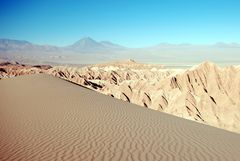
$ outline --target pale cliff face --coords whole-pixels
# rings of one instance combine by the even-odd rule
[[[116,62],[94,65],[82,68],[67,67],[59,66],[45,69],[33,67],[22,67],[17,70],[15,74],[6,66],[1,66],[0,76],[7,75],[15,75],[44,72],[73,82],[87,87],[107,95],[156,110],[161,111],[188,119],[193,120],[217,127],[240,133],[240,68],[236,66],[221,68],[210,62],[206,62],[189,69],[166,69],[159,65],[152,65],[137,63],[131,60],[120,62]]]

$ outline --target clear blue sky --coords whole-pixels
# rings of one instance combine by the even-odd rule
[[[154,45],[162,42],[175,43],[182,43],[205,44],[220,42],[240,42],[240,0],[35,0],[22,0],[21,2],[17,0],[0,0],[0,38],[7,38],[25,40],[40,44],[49,44],[62,46],[71,44],[83,37],[89,36],[97,40],[107,40],[130,47],[142,47]]]

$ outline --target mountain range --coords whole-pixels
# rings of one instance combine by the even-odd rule
[[[34,44],[30,42],[23,40],[22,40],[0,39],[0,51],[5,51],[7,52],[23,50],[22,51],[28,50],[26,51],[33,51],[35,50],[41,52],[47,52],[60,50],[64,50],[65,52],[70,51],[82,52],[91,53],[108,51],[115,50],[121,50],[125,48],[125,47],[106,41],[97,42],[89,37],[85,37],[87,38],[83,38],[80,40],[71,45],[63,47],[59,47],[51,45],[40,45]]]
[[[240,44],[236,43],[218,43],[210,45],[181,44],[162,43],[151,47],[143,48],[130,48],[107,41],[102,41],[98,42],[89,37],[85,37],[74,43],[70,45],[62,47],[51,45],[40,45],[36,44],[23,40],[0,39],[0,58],[14,60],[22,62],[38,62],[36,63],[47,62],[57,63],[64,62],[70,64],[79,64],[94,63],[109,60],[124,59],[128,59],[130,58],[145,62],[160,63],[164,64],[165,63],[179,64],[190,63],[198,63],[202,61],[209,60],[217,62],[232,63],[239,63],[240,61],[239,52],[240,54]]]

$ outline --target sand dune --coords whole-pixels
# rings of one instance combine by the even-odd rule
[[[0,81],[0,160],[85,160],[83,161],[97,160],[111,161],[118,160],[182,160],[186,161],[203,160],[212,160],[220,161],[233,160],[238,161],[240,156],[240,135],[166,114],[145,108],[106,96],[101,94],[52,76],[42,74],[38,74],[5,79]]]

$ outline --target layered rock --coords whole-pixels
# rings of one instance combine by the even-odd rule
[[[5,78],[13,77],[21,75],[30,74],[42,73],[47,71],[47,70],[51,68],[51,66],[47,65],[38,65],[34,66],[30,65],[20,64],[18,62],[14,62],[2,61],[1,59],[0,64],[0,79]]]

